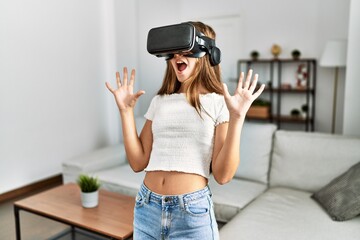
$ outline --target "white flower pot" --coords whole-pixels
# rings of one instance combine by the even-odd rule
[[[93,208],[97,206],[98,204],[98,200],[99,192],[97,191],[88,193],[81,192],[81,196],[82,206],[85,208]]]

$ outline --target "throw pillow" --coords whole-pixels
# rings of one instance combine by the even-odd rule
[[[334,221],[343,221],[348,220],[355,217],[360,214],[360,161],[354,165],[347,171],[333,180],[327,185],[311,196],[314,199],[320,204],[331,217]]]

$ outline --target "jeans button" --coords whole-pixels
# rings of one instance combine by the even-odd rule
[[[165,197],[164,201],[167,202],[170,200],[169,197]]]

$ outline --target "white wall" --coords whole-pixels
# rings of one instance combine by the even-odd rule
[[[48,177],[61,172],[61,162],[74,156],[108,144],[109,138],[106,107],[106,93],[104,83],[107,77],[107,64],[111,65],[112,59],[108,60],[108,41],[105,34],[108,27],[108,20],[104,15],[108,6],[102,3],[106,1],[68,0],[57,1],[53,0],[2,0],[0,4],[0,186],[0,194],[11,190]]]
[[[360,70],[359,66],[360,60],[360,5],[360,1],[356,0],[352,0],[351,3],[349,27],[348,47],[347,64],[347,71],[345,85],[345,95],[344,118],[344,128],[343,132],[347,135],[351,135],[360,137],[360,111],[359,98],[360,80],[359,82]]]
[[[139,64],[141,88],[147,91],[147,95],[142,97],[140,113],[145,113],[151,98],[160,87],[165,67],[164,60],[155,58],[146,52],[146,41],[147,31],[152,27],[192,20],[209,20],[233,17],[240,17],[239,29],[233,29],[240,32],[241,40],[239,49],[233,52],[229,58],[233,59],[248,58],[249,52],[256,48],[264,58],[271,58],[270,49],[273,43],[279,43],[283,49],[282,58],[289,58],[292,50],[296,48],[300,49],[304,58],[320,58],[325,43],[328,39],[337,38],[347,39],[348,27],[349,0],[295,0],[291,1],[283,0],[226,0],[222,1],[210,0],[200,0],[196,1],[180,0],[175,2],[162,0],[144,1],[138,0],[139,23]],[[315,131],[331,132],[332,101],[334,73],[333,69],[318,68]],[[338,113],[342,114],[344,81],[339,81],[338,91]],[[341,132],[342,121],[341,116],[337,121],[338,127],[336,132]],[[341,71],[340,78],[344,79],[345,72]],[[230,34],[227,38],[233,38]],[[239,44],[235,40],[233,44]]]
[[[138,53],[137,44],[138,40],[137,33],[138,35],[137,20],[137,1],[117,0],[102,1],[106,4],[105,11],[105,18],[108,19],[105,28],[106,29],[107,49],[106,78],[104,81],[107,80],[115,87],[115,75],[116,71],[119,71],[122,78],[123,71],[123,67],[127,66],[129,73],[133,68],[139,71],[137,63],[138,63]],[[122,136],[119,112],[112,94],[106,89],[107,124],[109,131],[110,143],[113,144],[118,143]],[[134,88],[138,89],[138,84],[139,74],[137,74],[135,83],[136,87]],[[136,106],[135,114],[138,110]],[[105,84],[103,89],[105,90]]]
[[[125,66],[137,69],[137,89],[145,89],[147,94],[141,97],[136,112],[141,114],[145,112],[152,97],[160,87],[165,65],[164,60],[155,58],[146,52],[146,41],[147,31],[153,27],[189,20],[209,20],[236,18],[240,19],[239,29],[241,40],[240,48],[229,59],[246,58],[251,50],[258,49],[263,57],[270,57],[269,48],[275,41],[283,46],[284,57],[289,56],[291,50],[296,47],[302,51],[304,57],[320,57],[324,43],[330,38],[347,38],[349,0],[288,1],[284,0],[226,0],[222,1],[208,0],[191,1],[187,0],[172,1],[162,0],[143,1],[109,0],[105,1],[97,0],[90,1],[84,0],[2,0],[0,6],[0,194],[61,172],[61,162],[74,156],[105,145],[116,143],[120,139],[119,116],[113,97],[105,90],[104,81],[115,81],[114,72]],[[331,69],[319,69],[318,82],[316,130],[330,133],[331,125],[331,103],[333,73]],[[356,127],[352,117],[357,106],[352,104],[356,87],[354,68],[346,80],[347,90],[345,107],[344,132],[352,132]],[[349,44],[351,49],[359,50],[352,40]],[[357,12],[351,21],[359,23]],[[359,27],[353,23],[351,35]],[[360,60],[353,53],[349,58]],[[358,36],[355,32],[355,37],[351,38],[358,42]],[[343,104],[338,104],[340,113]]]

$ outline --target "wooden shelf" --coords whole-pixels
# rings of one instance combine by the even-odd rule
[[[286,115],[282,115],[284,116],[273,116],[273,119],[278,120],[282,122],[295,123],[307,123],[305,122],[310,121],[313,119],[309,118],[308,120],[305,118],[301,116],[297,117],[295,116]]]
[[[274,92],[291,93],[300,93],[302,94],[308,92],[313,93],[314,91],[314,89],[301,89],[293,88],[289,89],[281,88],[265,88],[264,91],[267,92],[273,91]]]
[[[255,63],[268,63],[275,62],[292,63],[311,62],[316,62],[316,60],[312,58],[294,59],[288,59],[282,58],[284,59],[277,58],[279,59],[272,58],[274,59],[257,59],[259,60],[246,59],[238,60],[244,63],[252,64]]]
[[[246,119],[250,120],[254,120],[271,121],[278,121],[292,123],[305,123],[308,121],[312,121],[312,118],[307,119],[303,117],[298,117],[287,115],[279,116],[275,115],[270,118],[252,117],[247,116]]]
[[[239,76],[241,72],[246,72],[250,69],[264,73],[263,78],[267,79],[268,83],[264,91],[266,94],[261,97],[264,100],[268,101],[272,107],[270,109],[270,117],[266,118],[262,118],[257,116],[246,116],[247,120],[252,120],[264,122],[270,122],[276,124],[279,129],[285,128],[296,129],[305,129],[305,131],[314,131],[316,99],[316,87],[317,63],[315,58],[307,58],[293,59],[291,58],[280,59],[260,59],[256,60],[250,59],[244,59],[238,60],[237,70]],[[293,70],[296,78],[299,65],[301,64],[305,65],[307,70],[307,81],[303,84],[304,88],[299,88],[295,87],[297,79],[288,79],[294,77],[291,73]],[[306,117],[302,116],[296,117],[289,115],[290,109],[300,109],[303,105],[307,105],[309,110]],[[303,126],[290,127],[286,124],[282,125],[282,123],[298,124]],[[288,100],[291,102],[289,106]],[[259,87],[261,86],[257,86],[256,91]],[[235,81],[235,79],[230,81]]]

